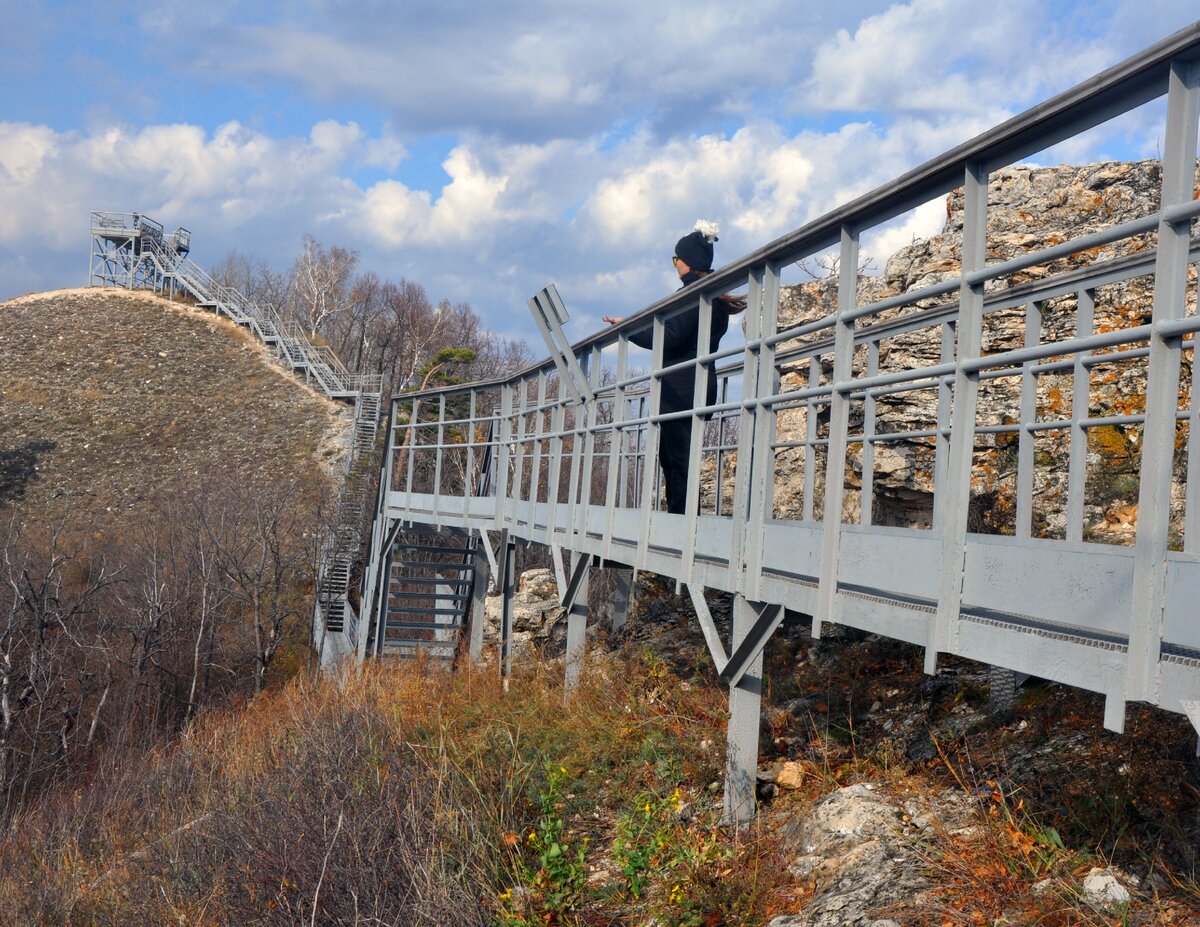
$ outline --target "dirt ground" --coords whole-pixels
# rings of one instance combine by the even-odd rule
[[[0,304],[0,511],[34,527],[66,518],[97,535],[123,531],[165,495],[255,478],[285,478],[313,460],[331,471],[342,453],[352,411],[327,400],[270,361],[265,348],[233,324],[206,311],[173,304],[150,293],[91,288],[26,296]]]

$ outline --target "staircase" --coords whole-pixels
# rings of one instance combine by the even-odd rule
[[[448,662],[454,659],[462,627],[466,625],[472,597],[478,551],[476,543],[461,532],[432,535],[408,535],[394,543],[388,578],[388,599],[378,651],[381,655],[413,658],[423,653],[428,659]]]
[[[368,650],[376,655],[409,658],[423,656],[430,660],[449,664],[456,656],[463,630],[470,621],[484,621],[483,614],[472,614],[472,603],[482,604],[483,582],[486,577],[479,558],[484,555],[478,533],[454,528],[439,531],[433,528],[402,530],[392,524],[395,535],[387,549],[383,572],[384,602],[376,626],[371,629]],[[485,495],[491,492],[494,463],[491,445],[494,432],[494,423],[489,429],[476,490],[477,495]],[[386,487],[380,486],[381,497]]]
[[[363,395],[356,404],[350,471],[347,475],[338,501],[334,524],[324,542],[319,573],[317,604],[324,616],[325,633],[346,633],[352,642],[358,638],[358,617],[348,597],[355,565],[361,561],[364,524],[371,500],[364,484],[373,467],[368,462],[368,456],[374,449],[378,432],[379,393]]]
[[[274,361],[332,400],[350,401],[356,408],[345,479],[333,523],[324,542],[318,574],[312,638],[326,663],[326,653],[338,654],[354,651],[359,620],[349,596],[351,581],[361,553],[363,522],[369,501],[363,488],[365,474],[374,467],[363,465],[376,443],[381,397],[381,375],[351,373],[331,349],[311,343],[299,323],[284,319],[272,308],[259,305],[238,290],[220,283],[190,258],[190,233],[182,228],[167,236],[161,224],[140,213],[96,213],[91,214],[92,254],[91,282],[189,295],[199,306],[224,316],[253,333],[271,352]],[[347,640],[330,642],[329,634],[344,634]]]

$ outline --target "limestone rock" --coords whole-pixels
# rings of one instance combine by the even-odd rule
[[[1123,886],[1110,869],[1092,868],[1084,880],[1082,886],[1083,898],[1090,903],[1105,908],[1128,903],[1131,899],[1129,891]]]
[[[1000,262],[1155,212],[1162,170],[1157,160],[1037,168],[1011,167],[993,173],[988,186],[988,262]],[[860,499],[864,463],[860,445],[852,445],[843,517],[856,522],[863,504],[871,504],[875,524],[930,528],[934,473],[934,445],[920,438],[875,445],[872,500]],[[1106,425],[1089,430],[1085,533],[1127,544],[1135,532],[1140,429]],[[945,226],[939,234],[906,247],[887,259],[883,275],[858,277],[859,305],[929,286],[959,274],[964,200],[960,189],[947,197]],[[979,436],[972,482],[971,531],[1010,533],[1015,507],[1016,441],[1012,433]],[[1068,441],[1053,431],[1036,442],[1034,533],[1060,537],[1065,524]],[[1089,382],[1091,415],[1138,414],[1145,391],[1145,365],[1126,363],[1094,367]],[[1143,276],[1097,289],[1094,332],[1131,327],[1150,321],[1153,277]],[[824,493],[824,450],[818,449],[814,461],[805,461],[805,448],[778,449],[774,515],[781,518],[801,518],[805,467],[815,465],[814,511],[820,515]],[[876,433],[918,432],[933,428],[937,421],[937,391],[923,390],[881,396],[877,405]],[[1052,261],[988,283],[989,293],[1090,264],[1144,251],[1154,245],[1148,234]],[[877,361],[880,374],[928,366],[941,361],[941,332],[935,327],[883,339]],[[829,316],[836,306],[837,276],[783,289],[780,308],[780,327],[799,325]],[[1009,425],[1020,418],[1020,377],[983,380],[979,403],[989,422]],[[983,352],[994,353],[1024,345],[1025,313],[1019,308],[986,313],[983,334]],[[1038,376],[1038,417],[1044,420],[1070,418],[1073,376],[1067,371]],[[1072,294],[1044,304],[1038,340],[1047,343],[1092,333],[1075,331],[1076,298]],[[826,382],[832,372],[828,353],[813,368],[807,359],[783,369],[783,390],[806,387],[814,374]],[[780,411],[779,441],[801,441],[809,428],[804,407]],[[918,309],[955,302],[955,293],[918,303]],[[855,352],[855,375],[865,375],[866,351]],[[1177,523],[1183,510],[1181,491],[1172,498],[1172,515]],[[1185,356],[1181,375],[1184,391],[1190,389],[1191,365]],[[861,426],[862,410],[852,406],[852,430]],[[884,312],[883,319],[913,312],[908,307]],[[828,421],[826,412],[814,423],[820,436]],[[1194,310],[1195,285],[1188,287],[1189,312]],[[1180,484],[1184,461],[1176,464]]]
[[[560,637],[565,633],[564,611],[559,604],[557,586],[553,571],[548,569],[536,569],[522,573],[512,599],[512,650],[514,657],[530,656],[535,649],[560,646]],[[484,635],[485,641],[496,642],[499,637],[502,597],[498,595],[486,598]]]
[[[805,777],[805,770],[801,763],[793,761],[784,762],[776,776],[775,782],[778,787],[786,789],[799,789],[803,784]]]
[[[913,819],[938,820],[955,827],[965,815],[963,800],[949,794],[939,797],[937,808],[923,802],[919,810],[913,800],[903,804],[875,783],[858,783],[829,794],[785,830],[785,839],[801,853],[789,866],[795,876],[815,881],[819,890],[801,913],[772,920],[773,927],[867,927],[877,922],[872,912],[886,905],[913,898],[930,886],[913,836],[919,831]]]

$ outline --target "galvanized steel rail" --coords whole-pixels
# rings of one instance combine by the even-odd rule
[[[395,399],[378,506],[371,576],[376,576],[392,525],[468,529],[480,539],[510,598],[513,544],[536,541],[553,549],[567,606],[586,584],[586,564],[620,565],[676,578],[690,592],[717,669],[731,689],[727,814],[742,820],[752,811],[763,648],[787,611],[811,614],[814,636],[827,624],[847,625],[923,646],[929,673],[941,654],[954,654],[1104,694],[1106,727],[1121,731],[1127,702],[1144,702],[1200,720],[1200,398],[1190,385],[1196,343],[1194,222],[1200,211],[1195,184],[1200,83],[1199,22],[1094,78],[748,255],[571,348],[588,381],[581,402],[560,380],[561,363],[549,358],[510,378],[427,391]],[[1008,260],[988,263],[988,175],[1165,94],[1161,206],[1154,214]],[[836,245],[841,268],[857,268],[862,234],[958,187],[965,197],[960,263],[953,275],[930,286],[862,304],[855,274],[840,275],[835,312],[779,330],[781,270]],[[1136,537],[1126,546],[1095,542],[1086,516],[1089,434],[1116,425],[1140,432]],[[920,443],[932,456],[933,510],[928,528],[873,524],[875,454],[896,442]],[[980,441],[999,434],[1012,440],[1015,510],[1010,534],[983,534],[971,529],[973,463]],[[675,313],[699,310],[699,357],[696,366],[695,410],[661,414],[664,322]],[[693,421],[687,511],[668,515],[657,503],[659,424],[688,415]],[[1061,537],[1035,524],[1038,437],[1053,436],[1067,450]],[[1139,278],[1153,281],[1153,307],[1148,322],[1098,332],[1093,321],[1106,287]],[[707,353],[707,326],[719,295],[746,295],[745,346]],[[1100,367],[1130,371],[1146,395],[1132,411],[1092,409],[1091,384]],[[894,430],[880,414],[880,400],[919,392],[931,397],[936,413],[926,426]],[[1023,313],[1025,343],[987,353],[982,340],[990,315],[1003,311]],[[935,347],[936,361],[910,369],[887,369],[888,347],[916,334]],[[1050,262],[1105,245],[1136,243],[1141,252],[1054,273]],[[791,453],[802,500],[785,518],[776,510],[777,466]],[[709,615],[703,589],[735,595],[733,638],[723,641]],[[1037,383],[1047,375],[1071,378],[1064,413],[1039,408]],[[1019,408],[1005,421],[984,386],[1001,381],[1018,384]],[[369,637],[387,600],[384,590],[368,581],[361,632]],[[1071,312],[1075,337],[1044,339],[1042,314]],[[849,464],[861,470],[861,512],[844,515]],[[651,357],[635,364],[629,333],[648,327],[654,332]],[[580,669],[582,625],[569,629],[569,679]],[[496,468],[485,495],[472,494],[485,453]],[[704,405],[710,377],[722,386],[717,404]],[[1037,266],[1044,274],[1017,284],[1011,276]],[[782,435],[781,420],[804,432]]]

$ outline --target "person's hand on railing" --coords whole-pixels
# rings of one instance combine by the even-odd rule
[[[603,322],[611,324],[615,324],[620,323],[623,319],[623,317],[611,316],[605,316],[601,318]]]

